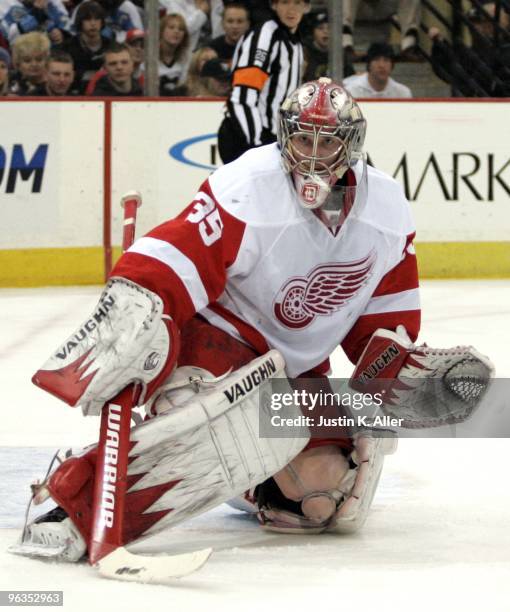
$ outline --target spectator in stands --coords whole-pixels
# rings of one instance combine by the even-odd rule
[[[304,41],[304,50],[305,70],[303,80],[305,82],[319,78],[327,75],[329,58],[329,37],[330,33],[327,12],[323,12],[310,15],[308,19],[312,21],[312,38]]]
[[[240,39],[248,30],[250,26],[249,13],[246,7],[242,4],[237,2],[225,6],[224,13],[222,19],[222,25],[225,33],[211,41],[210,45],[217,53],[219,59],[230,66],[237,43]]]
[[[500,47],[493,45],[495,30],[496,3],[486,3],[483,8],[470,11],[468,15],[473,27],[471,47],[458,40],[450,44],[438,28],[433,27],[429,29],[428,34],[433,43],[431,55],[433,70],[438,77],[451,85],[453,96],[498,97],[510,97],[510,35],[508,31],[510,19],[509,14],[501,7],[500,18]]]
[[[242,3],[248,8],[250,16],[250,20],[252,28],[255,28],[273,17],[274,15],[270,7],[270,3],[265,0],[242,0]],[[227,4],[227,1],[224,2]]]
[[[62,0],[5,0],[2,19],[3,28],[7,34],[10,43],[12,44],[19,35],[31,32],[46,32],[53,46],[61,45],[64,41],[65,34],[68,35],[70,28],[70,19]]]
[[[231,85],[231,74],[229,69],[218,59],[211,59],[204,64],[201,70],[200,75],[204,83],[206,95],[216,97],[225,97],[230,93]]]
[[[181,94],[185,81],[186,81],[190,58],[190,39],[186,23],[183,17],[179,14],[168,14],[160,20],[160,58],[158,69],[161,96],[172,96]]]
[[[178,14],[185,20],[190,42],[190,50],[193,51],[197,48],[203,29],[208,23],[208,19],[211,8],[209,0],[160,0],[160,4],[165,8],[167,14]]]
[[[8,41],[7,34],[3,28],[2,20],[0,16],[0,48],[4,48],[5,50],[9,50],[9,45]]]
[[[411,98],[412,94],[409,88],[391,78],[395,58],[393,50],[391,46],[385,43],[373,43],[369,48],[367,54],[367,72],[360,75],[354,75],[344,79],[343,84],[345,88],[349,91],[354,98]]]
[[[40,85],[46,81],[46,63],[49,55],[50,45],[50,41],[47,35],[41,32],[33,32],[17,37],[12,46],[12,57],[15,73],[11,81],[11,93],[18,95],[29,95]]]
[[[94,0],[87,0],[78,7],[75,17],[75,27],[78,34],[66,44],[65,49],[73,59],[76,74],[75,79],[75,85],[80,92],[85,92],[87,85],[91,78],[102,66],[104,62],[104,53],[111,41],[101,34],[105,23],[105,14],[101,5]]]
[[[138,82],[142,91],[144,88],[144,77],[142,68],[144,57],[144,41],[145,33],[143,30],[133,29],[128,32],[126,36],[126,45],[131,55],[133,62],[133,76]],[[107,74],[104,64],[89,80],[85,90],[85,95],[92,95],[99,80]]]
[[[210,30],[206,38],[208,40],[216,38],[224,34],[224,30],[222,20],[225,6],[232,3],[232,0],[228,0],[224,2],[224,0],[209,0],[210,8],[209,20],[210,24]],[[199,46],[203,41],[199,41]]]
[[[199,79],[195,81],[193,89],[186,90],[187,95],[194,97],[226,97],[230,90],[230,85],[231,77],[230,72],[222,63],[218,58],[213,58],[202,64],[199,75]]]
[[[74,78],[74,67],[72,57],[67,53],[63,51],[55,50],[50,55],[47,61],[46,68],[46,81],[38,86],[28,95],[35,96],[46,96],[50,97],[69,96],[77,94],[76,90],[72,90]]]
[[[130,51],[134,65],[134,70],[133,74],[134,78],[138,79],[143,88],[143,80],[142,76],[143,72],[142,67],[144,60],[144,52],[145,34],[144,30],[134,29],[129,31],[126,36],[126,43]]]
[[[195,51],[192,55],[187,75],[184,91],[184,95],[191,96],[200,95],[201,87],[201,78],[200,73],[204,64],[209,60],[218,58],[217,52],[210,47],[201,47]]]
[[[124,42],[128,31],[134,29],[144,29],[140,12],[134,3],[130,0],[99,0],[104,12],[105,24],[101,34],[112,42],[114,40],[120,43]],[[73,20],[75,23],[78,10],[81,5],[80,3],[73,14]]]
[[[0,46],[0,97],[8,95],[9,91],[9,72],[11,64],[11,58],[9,52],[4,48]]]
[[[417,50],[418,40],[418,30],[420,21],[421,9],[421,0],[399,0],[397,13],[398,19],[401,29],[401,40],[400,44],[401,50],[400,59],[407,61],[421,61],[422,57]],[[343,43],[346,53],[352,57],[354,54],[354,48],[353,31],[360,0],[344,0],[343,7]],[[394,3],[387,0],[371,0],[370,4],[377,6],[375,7],[389,16],[392,12]]]
[[[130,97],[143,95],[143,91],[138,81],[133,78],[134,64],[128,47],[125,44],[113,43],[105,53],[104,64],[106,74],[98,80],[92,93],[93,96],[128,96]]]
[[[304,41],[305,70],[303,78],[304,82],[317,79],[328,75],[329,47],[329,41],[330,31],[327,12],[321,12],[310,15],[310,19],[312,26],[312,38]],[[344,57],[344,77],[352,75],[355,71],[348,57]]]

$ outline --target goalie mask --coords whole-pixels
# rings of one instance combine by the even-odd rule
[[[366,122],[357,103],[345,89],[327,77],[306,83],[293,92],[283,103],[279,113],[278,128],[278,141],[281,151],[285,170],[291,174],[300,203],[307,209],[331,208],[328,203],[334,185],[350,186],[349,176],[342,180],[348,169],[354,167],[363,156],[362,151],[366,128]],[[334,208],[342,205],[338,196]]]

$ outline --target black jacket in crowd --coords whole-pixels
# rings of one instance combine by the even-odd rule
[[[104,53],[112,41],[105,37],[101,36],[101,47],[94,51],[83,45],[79,36],[75,36],[68,41],[63,49],[70,54],[74,61],[75,77],[74,85],[83,93],[91,77],[103,67]]]
[[[110,96],[121,97],[130,97],[141,96],[143,95],[143,91],[138,81],[132,78],[132,84],[130,93],[121,92],[115,88],[110,80],[108,75],[105,75],[98,80],[92,94],[94,96],[102,96],[106,97]]]

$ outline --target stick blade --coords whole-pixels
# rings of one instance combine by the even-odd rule
[[[175,555],[146,556],[132,554],[125,547],[120,547],[99,561],[97,567],[101,576],[111,579],[136,582],[159,584],[165,584],[170,582],[174,579],[188,575],[201,568],[209,558],[212,552],[211,548]]]

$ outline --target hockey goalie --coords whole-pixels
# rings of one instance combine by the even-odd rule
[[[415,232],[408,203],[398,182],[366,163],[363,151],[366,123],[356,102],[339,84],[324,78],[302,85],[284,103],[279,112],[278,143],[252,149],[233,162],[216,170],[200,187],[195,199],[178,215],[134,242],[119,260],[94,312],[56,351],[34,376],[34,383],[89,415],[97,415],[111,399],[127,388],[130,404],[145,407],[146,418],[128,431],[129,447],[124,479],[119,477],[119,405],[111,403],[103,441],[63,460],[34,490],[35,502],[52,497],[57,507],[26,526],[19,549],[74,562],[88,553],[98,504],[102,504],[101,520],[105,528],[121,513],[120,543],[128,543],[169,528],[226,501],[254,513],[263,529],[288,533],[352,532],[364,525],[386,454],[394,449],[395,441],[368,428],[338,428],[321,435],[266,437],[259,435],[260,412],[267,409],[264,398],[275,379],[287,379],[290,389],[312,379],[315,388],[328,386],[329,357],[339,344],[354,366],[353,389],[373,379],[383,380],[389,399],[380,410],[403,416],[408,427],[428,427],[468,419],[486,390],[494,370],[489,360],[470,346],[438,351],[415,343],[421,326],[417,266],[413,243]],[[98,498],[98,452],[105,456],[100,473],[103,481]],[[124,486],[123,503],[115,504],[115,486]],[[290,410],[300,415],[299,401]]]

